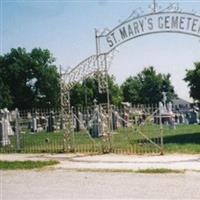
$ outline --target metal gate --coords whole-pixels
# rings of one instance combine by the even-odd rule
[[[112,106],[108,111],[106,105],[95,105],[88,108],[73,108],[71,114],[71,119],[72,127],[69,140],[66,140],[65,135],[65,123],[60,110],[52,109],[36,109],[19,111],[17,110],[1,114],[1,127],[3,127],[2,131],[5,133],[1,142],[0,152],[16,152],[39,153],[43,152],[56,153],[68,152],[93,153],[123,153],[128,154],[163,153],[162,130],[162,124],[159,124],[159,117],[158,106],[154,105],[149,106],[139,105],[116,107]],[[4,137],[6,133],[8,137]]]

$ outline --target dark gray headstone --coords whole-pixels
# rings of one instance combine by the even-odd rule
[[[51,111],[49,116],[48,119],[48,124],[47,131],[49,132],[53,132],[54,131],[55,119],[54,113],[55,112]]]

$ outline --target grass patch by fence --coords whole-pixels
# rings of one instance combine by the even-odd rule
[[[25,169],[29,169],[42,168],[46,166],[49,166],[54,165],[59,163],[60,162],[55,160],[43,161],[32,161],[29,160],[25,161],[0,161],[0,169],[3,170],[10,170]]]
[[[95,168],[97,169],[91,168],[84,168],[86,169],[81,168],[79,169],[71,169],[76,171],[79,172],[88,172],[105,173],[140,173],[153,174],[157,174],[174,173],[184,173],[184,170],[180,170],[164,168],[151,168],[135,170],[131,169],[107,169]]]
[[[146,169],[140,169],[134,172],[141,173],[142,173],[153,174],[151,173],[156,174],[171,173],[184,173],[184,170],[179,170],[164,168],[150,168]]]
[[[80,172],[92,172],[96,173],[94,172],[99,173],[131,173],[135,172],[134,170],[130,169],[109,169],[93,168],[82,168],[78,169],[75,169],[75,171]]]

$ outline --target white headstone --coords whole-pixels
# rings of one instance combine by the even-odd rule
[[[5,131],[7,131],[6,135],[7,134],[9,136],[13,136],[14,135],[14,131],[12,129],[10,122],[12,118],[11,117],[10,113],[6,107],[4,110],[4,115],[5,123],[4,121],[5,125]]]
[[[5,146],[10,145],[10,140],[8,136],[8,124],[7,122],[6,124],[7,120],[5,120],[5,114],[3,110],[1,110],[0,115],[0,142],[1,146]]]
[[[162,102],[159,102],[159,110],[160,114],[164,114],[164,107]]]
[[[169,113],[172,113],[172,103],[170,101],[168,104],[168,109]]]

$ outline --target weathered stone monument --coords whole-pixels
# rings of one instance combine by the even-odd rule
[[[11,119],[11,117],[10,113],[6,107],[4,110],[4,112],[5,118],[4,116],[5,120],[5,126],[8,136],[13,136],[14,135],[14,131],[13,131],[10,123]]]
[[[128,123],[129,117],[128,112],[125,110],[122,114],[122,120],[123,118],[122,123],[123,128],[124,127],[128,127]]]
[[[100,121],[100,117],[98,109],[98,108],[97,106],[94,110],[94,113],[90,121],[89,122],[89,131],[91,136],[94,137],[99,137],[101,135],[100,132],[100,127],[99,125]]]
[[[108,130],[109,132],[108,127],[108,118],[107,113],[102,109],[104,108],[100,107],[100,114],[99,112],[100,116],[100,122],[99,120],[100,124],[99,123],[100,127],[99,136],[108,136]]]
[[[55,119],[54,113],[55,112],[51,111],[49,116],[48,119],[48,124],[47,131],[49,132],[53,132],[54,131]]]
[[[117,111],[113,111],[112,114],[112,130],[116,130],[118,127],[118,115]]]
[[[31,131],[33,132],[37,132],[37,125],[38,119],[37,112],[35,112],[32,117],[32,122]]]
[[[175,126],[175,116],[173,112],[172,111],[172,104],[171,102],[167,103],[166,100],[167,102],[166,92],[163,92],[163,102],[159,102],[159,116],[156,120],[156,123],[168,124],[172,126],[175,130],[176,127]]]
[[[7,118],[7,110],[0,110],[0,145],[4,147],[5,146],[10,145],[10,140],[8,136],[10,136],[8,135],[12,133],[11,132],[9,133],[11,127],[9,127],[9,124],[6,118]]]
[[[74,119],[74,123],[75,131],[78,132],[80,131],[80,113],[78,109],[79,108],[75,109]]]
[[[31,130],[32,126],[32,117],[30,112],[27,113],[28,125],[28,129]]]
[[[189,124],[198,124],[199,122],[199,116],[197,111],[193,110],[194,111],[187,112],[187,119]]]

